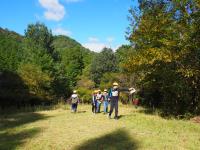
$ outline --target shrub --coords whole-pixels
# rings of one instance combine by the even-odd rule
[[[45,99],[51,99],[51,95],[49,91],[50,91],[51,87],[50,87],[52,80],[52,78],[47,73],[43,72],[41,68],[39,66],[31,64],[22,64],[19,69],[18,71],[20,76],[24,82],[28,87],[29,88],[29,92],[33,94],[34,95],[41,97]]]
[[[89,89],[81,87],[80,86],[77,90],[80,98],[80,101],[83,103],[91,103],[92,95],[92,93],[93,91]]]

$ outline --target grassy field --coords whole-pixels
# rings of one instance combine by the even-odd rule
[[[3,150],[9,149],[32,150],[83,150],[127,150],[131,149],[160,150],[166,149],[167,150],[184,150],[193,149],[195,150],[200,149],[200,124],[196,124],[189,121],[170,119],[164,119],[156,115],[145,114],[142,108],[136,109],[130,106],[119,106],[120,120],[109,119],[103,113],[95,115],[91,113],[91,107],[87,105],[79,105],[78,109],[78,113],[74,114],[70,112],[70,106],[64,106],[61,108],[54,110],[22,113],[18,113],[7,115],[0,115],[0,149]]]

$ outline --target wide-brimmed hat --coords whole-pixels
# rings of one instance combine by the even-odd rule
[[[74,90],[73,93],[76,94],[77,92],[78,91]]]
[[[133,90],[135,88],[132,87],[128,89],[130,90],[129,91]]]
[[[107,89],[104,89],[104,92],[107,92]]]
[[[130,94],[132,94],[136,92],[135,88],[131,87],[133,88],[129,88]]]
[[[118,86],[119,85],[116,81],[115,83],[114,81],[113,86]]]

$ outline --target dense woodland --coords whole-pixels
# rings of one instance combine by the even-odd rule
[[[125,35],[130,42],[130,45],[123,45],[114,52],[111,48],[104,48],[100,53],[96,53],[85,48],[79,43],[67,36],[53,36],[50,30],[42,23],[29,24],[23,36],[7,29],[0,28],[0,106],[3,108],[14,106],[20,107],[38,105],[55,104],[61,100],[66,100],[70,95],[73,89],[77,89],[82,102],[87,103],[91,102],[91,93],[96,88],[102,89],[111,87],[113,81],[119,82],[120,86],[125,87],[134,86],[138,91],[136,95],[140,100],[140,104],[149,108],[158,108],[165,114],[181,115],[194,114],[200,114],[200,0],[194,0],[170,1],[166,0],[139,0],[139,8],[130,8],[129,15],[130,24]],[[122,94],[122,102],[126,103],[127,98],[127,94]]]

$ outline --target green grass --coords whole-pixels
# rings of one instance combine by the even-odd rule
[[[78,105],[78,113],[74,114],[70,112],[70,106],[67,105],[64,110],[64,107],[53,110],[40,111],[34,112],[18,113],[6,115],[0,115],[0,149],[4,150],[8,149],[10,150],[14,149],[27,150],[71,150],[93,150],[97,149],[102,150],[126,150],[130,149],[161,150],[165,149],[168,150],[184,150],[192,149],[196,150],[200,148],[200,125],[184,120],[166,119],[162,118],[157,115],[153,115],[142,113],[141,108],[137,109],[130,106],[119,106],[120,120],[109,119],[103,113],[95,115],[91,113],[91,107],[87,105]]]

